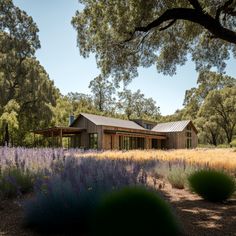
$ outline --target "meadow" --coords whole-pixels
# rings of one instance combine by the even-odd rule
[[[0,227],[0,233],[8,232],[8,228],[11,223],[7,220],[18,215],[18,219],[9,235],[14,235],[14,232],[22,232],[18,235],[33,235],[31,231],[26,231],[22,225],[25,220],[30,224],[40,224],[34,220],[39,219],[42,227],[56,225],[61,222],[62,227],[65,222],[70,225],[74,218],[79,217],[74,209],[81,209],[80,201],[87,210],[98,201],[101,194],[128,186],[142,186],[148,189],[154,187],[175,209],[179,218],[184,222],[185,231],[194,232],[193,225],[188,220],[199,222],[197,233],[207,233],[208,229],[203,227],[196,215],[186,216],[186,208],[188,208],[188,213],[197,208],[200,213],[203,209],[203,217],[212,213],[212,219],[206,218],[205,223],[209,220],[210,225],[216,214],[221,220],[214,220],[215,227],[212,232],[214,236],[222,230],[216,225],[226,225],[229,234],[234,231],[230,219],[235,217],[235,200],[217,213],[211,206],[206,203],[199,202],[200,198],[189,190],[187,179],[191,172],[201,169],[215,169],[225,172],[234,178],[236,177],[236,149],[205,149],[183,150],[143,150],[121,151],[101,151],[72,149],[68,150],[64,149],[37,148],[31,149],[1,147],[0,152],[0,216],[6,215],[6,221]],[[33,210],[36,201],[39,207],[44,213]],[[16,199],[19,204],[14,209],[13,203]],[[11,206],[15,213],[9,213]],[[46,211],[49,218],[44,216]],[[47,212],[49,208],[53,212]],[[58,211],[64,213],[58,215]],[[214,205],[216,210],[218,205]],[[208,209],[207,214],[204,209]]]

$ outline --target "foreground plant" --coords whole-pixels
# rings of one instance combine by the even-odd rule
[[[93,236],[121,236],[162,235],[180,235],[180,228],[167,203],[155,193],[143,188],[132,187],[130,188],[126,188],[109,194],[104,197],[96,210],[91,229]]]
[[[44,181],[40,180],[36,185],[37,192],[36,197],[30,200],[25,203],[25,226],[44,233],[72,233],[76,232],[76,235],[82,235],[88,231],[88,223],[92,213],[97,205],[98,202],[105,193],[128,186],[139,185],[147,185],[145,172],[139,170],[141,170],[139,166],[127,169],[124,162],[115,162],[111,160],[97,160],[94,158],[71,158],[67,157],[63,171],[57,173]]]
[[[221,202],[226,200],[231,197],[235,190],[235,182],[234,178],[227,174],[223,172],[214,170],[199,170],[190,175],[188,179],[189,180],[190,188],[196,193],[206,200],[214,202]]]
[[[3,198],[9,198],[19,196],[23,194],[31,192],[33,189],[34,182],[35,176],[33,173],[27,170],[25,171],[21,169],[13,167],[9,167],[9,168],[3,170],[0,174],[0,196]]]

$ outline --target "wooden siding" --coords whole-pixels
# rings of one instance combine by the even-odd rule
[[[181,132],[161,133],[168,138],[165,140],[161,140],[161,136],[158,137],[158,133],[156,134],[151,132],[140,130],[136,130],[136,134],[133,129],[106,126],[96,125],[94,123],[82,116],[80,116],[73,125],[73,127],[77,127],[86,129],[81,134],[81,148],[89,148],[89,134],[96,133],[98,134],[98,149],[111,150],[111,149],[115,150],[119,150],[119,136],[123,136],[142,137],[145,139],[145,149],[152,149],[152,139],[158,139],[158,148],[171,149],[175,149],[186,148],[186,133],[187,127]],[[191,128],[192,144],[192,148],[196,148],[198,143],[197,133],[195,128]],[[112,131],[111,133],[107,133],[106,130]]]
[[[166,133],[167,137],[167,141],[166,146],[167,149],[183,149],[187,148],[186,144],[187,136],[186,138],[187,127],[181,132],[174,132]],[[196,131],[192,127],[191,131],[192,147],[192,148],[196,148],[198,144],[198,139]]]
[[[77,127],[84,128],[85,130],[85,131],[81,133],[81,148],[89,148],[89,134],[96,133],[98,134],[98,149],[102,149],[102,143],[103,135],[101,126],[98,126],[93,123],[84,117],[82,116],[80,116],[75,122],[73,125],[73,127]]]

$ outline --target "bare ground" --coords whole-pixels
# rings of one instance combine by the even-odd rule
[[[160,189],[165,198],[169,201],[173,208],[173,209],[183,226],[184,231],[186,235],[197,236],[214,236],[236,236],[236,198],[231,199],[225,203],[220,204],[207,202],[198,197],[197,195],[193,194],[186,190],[173,189],[169,183],[158,182]],[[22,209],[21,200],[9,200],[0,202],[0,236],[26,236],[30,235],[35,236],[39,235],[22,228],[22,224],[23,214]]]

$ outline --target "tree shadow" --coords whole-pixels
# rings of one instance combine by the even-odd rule
[[[198,236],[210,235],[219,236],[223,235],[226,236],[236,236],[236,199],[232,199],[224,203],[214,203],[203,200],[185,190],[178,190],[183,192],[183,196],[177,200],[173,200],[173,197],[165,191],[162,191],[164,198],[170,202],[174,209],[174,211],[177,216],[182,224],[184,231],[185,235]]]

